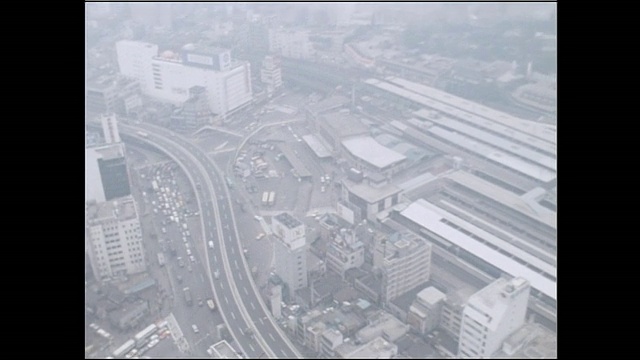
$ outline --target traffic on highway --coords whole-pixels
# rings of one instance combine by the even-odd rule
[[[196,191],[196,196],[202,221],[203,237],[201,244],[206,251],[202,254],[208,266],[206,271],[215,295],[215,301],[228,327],[229,331],[246,357],[258,357],[264,354],[274,357],[296,358],[301,356],[274,322],[266,310],[251,277],[252,276],[243,256],[243,248],[237,237],[229,190],[224,179],[224,174],[220,173],[215,164],[202,150],[173,132],[149,125],[137,127],[122,125],[121,130],[134,136],[138,133],[138,139],[148,142],[174,159],[186,172]],[[209,241],[213,241],[214,247],[207,246]],[[140,136],[138,132],[143,132],[146,136]]]

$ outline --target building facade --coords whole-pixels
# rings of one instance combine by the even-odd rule
[[[340,275],[344,280],[344,275],[347,270],[360,267],[364,262],[364,244],[358,240],[354,232],[342,228],[340,232],[329,245],[326,254],[326,264],[328,269]]]
[[[105,280],[121,276],[139,273],[146,270],[146,264],[139,219],[134,197],[129,196],[121,199],[101,203],[91,202],[87,203],[87,247],[92,268],[96,279]]]
[[[110,144],[85,149],[85,201],[94,200],[97,202],[103,202],[131,195],[130,181],[125,157],[124,146],[123,142]]]
[[[177,105],[184,103],[189,97],[189,89],[195,86],[201,86],[206,88],[211,111],[220,115],[227,115],[251,103],[252,99],[252,93],[249,63],[231,60],[230,50],[211,48],[197,47],[192,44],[185,45],[178,53],[168,50],[158,54],[158,46],[151,44],[134,41],[123,40],[116,43],[120,71],[123,75],[133,77],[139,80],[143,92],[147,95]]]
[[[465,358],[490,357],[502,347],[502,343],[510,335],[524,325],[530,289],[530,285],[528,281],[522,278],[516,278],[509,280],[500,278],[471,296],[463,311],[459,339],[459,348],[458,357]]]
[[[406,232],[394,234],[384,241],[377,244],[374,255],[374,266],[382,271],[382,301],[386,303],[400,296],[419,285],[429,280],[430,276],[431,260],[431,245],[426,241],[414,233]]]
[[[308,284],[306,247],[305,228],[304,224],[287,213],[282,213],[273,217],[272,222],[272,229],[276,238],[274,242],[274,250],[276,273],[286,284],[288,289],[287,294],[289,299],[293,299],[296,290],[306,288]]]
[[[266,86],[268,95],[270,96],[283,85],[282,79],[282,75],[280,62],[278,58],[273,56],[266,56],[262,64],[261,73],[261,80]]]
[[[446,295],[439,291],[435,287],[431,286],[419,292],[416,299],[410,307],[407,317],[407,323],[417,332],[424,335],[431,332],[439,325],[443,306]]]

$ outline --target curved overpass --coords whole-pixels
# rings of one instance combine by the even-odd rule
[[[199,190],[195,187],[200,211],[202,217],[204,256],[208,265],[209,278],[218,307],[231,334],[241,349],[245,357],[252,358],[267,356],[274,358],[303,358],[270,315],[255,285],[243,255],[242,247],[239,241],[229,192],[219,169],[206,153],[180,136],[168,130],[149,125],[135,126],[120,124],[119,127],[123,135],[127,135],[154,146],[171,157],[183,168],[193,185],[202,184]],[[206,244],[210,240],[217,244],[212,250]],[[142,131],[148,134],[146,138],[138,136],[136,131]],[[219,279],[211,275],[219,271]]]

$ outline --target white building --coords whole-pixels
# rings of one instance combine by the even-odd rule
[[[306,31],[279,29],[269,29],[269,51],[280,55],[284,57],[298,59],[310,59],[315,55],[315,51],[309,39],[308,32]]]
[[[175,104],[180,105],[189,98],[189,89],[194,86],[202,86],[206,88],[211,109],[216,114],[226,115],[250,103],[252,99],[252,91],[250,77],[250,65],[246,62],[232,61],[229,50],[198,47],[191,44],[185,45],[179,54],[168,50],[158,54],[158,46],[135,41],[123,40],[116,43],[118,62],[122,74],[139,79],[144,94]]]
[[[382,301],[388,302],[400,296],[419,285],[429,280],[430,276],[431,260],[431,245],[426,241],[415,234],[409,232],[401,233],[397,233],[377,244],[374,253],[374,267],[381,269],[383,273],[382,284]]]
[[[139,219],[134,199],[130,196],[116,200],[101,203],[91,202],[87,204],[87,245],[91,265],[96,279],[102,280],[124,275],[135,274],[146,270],[146,266]]]
[[[340,275],[344,278],[344,273],[351,268],[359,268],[364,262],[364,244],[358,239],[353,231],[348,231],[342,228],[340,232],[328,246],[326,254],[326,264],[328,269],[333,271]]]
[[[530,289],[530,285],[528,281],[522,278],[516,278],[509,280],[500,278],[471,296],[463,311],[459,341],[459,349],[458,356],[463,358],[476,357],[490,357],[501,348],[503,342],[510,335],[524,325]]]
[[[118,128],[117,121],[115,114],[108,115],[102,115],[100,119],[102,124],[104,137],[107,144],[116,143],[120,143],[121,141]]]
[[[407,323],[420,334],[426,334],[434,330],[439,324],[444,303],[446,299],[446,295],[435,288],[435,287],[431,286],[418,292],[416,299],[410,307],[407,317]]]
[[[263,65],[261,69],[261,81],[266,84],[267,89],[267,93],[270,95],[283,85],[282,80],[280,61],[276,57],[272,56],[266,56],[263,62]]]
[[[289,299],[293,298],[296,290],[307,287],[308,282],[307,273],[307,265],[305,231],[305,225],[287,213],[282,213],[273,217],[272,222],[272,230],[277,239],[274,242],[274,249],[276,273],[288,286],[288,291]]]

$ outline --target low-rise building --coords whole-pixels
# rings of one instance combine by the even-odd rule
[[[417,332],[421,334],[427,334],[434,330],[439,324],[443,306],[446,295],[435,288],[436,287],[431,286],[419,292],[416,299],[411,306],[407,318],[407,323]]]

